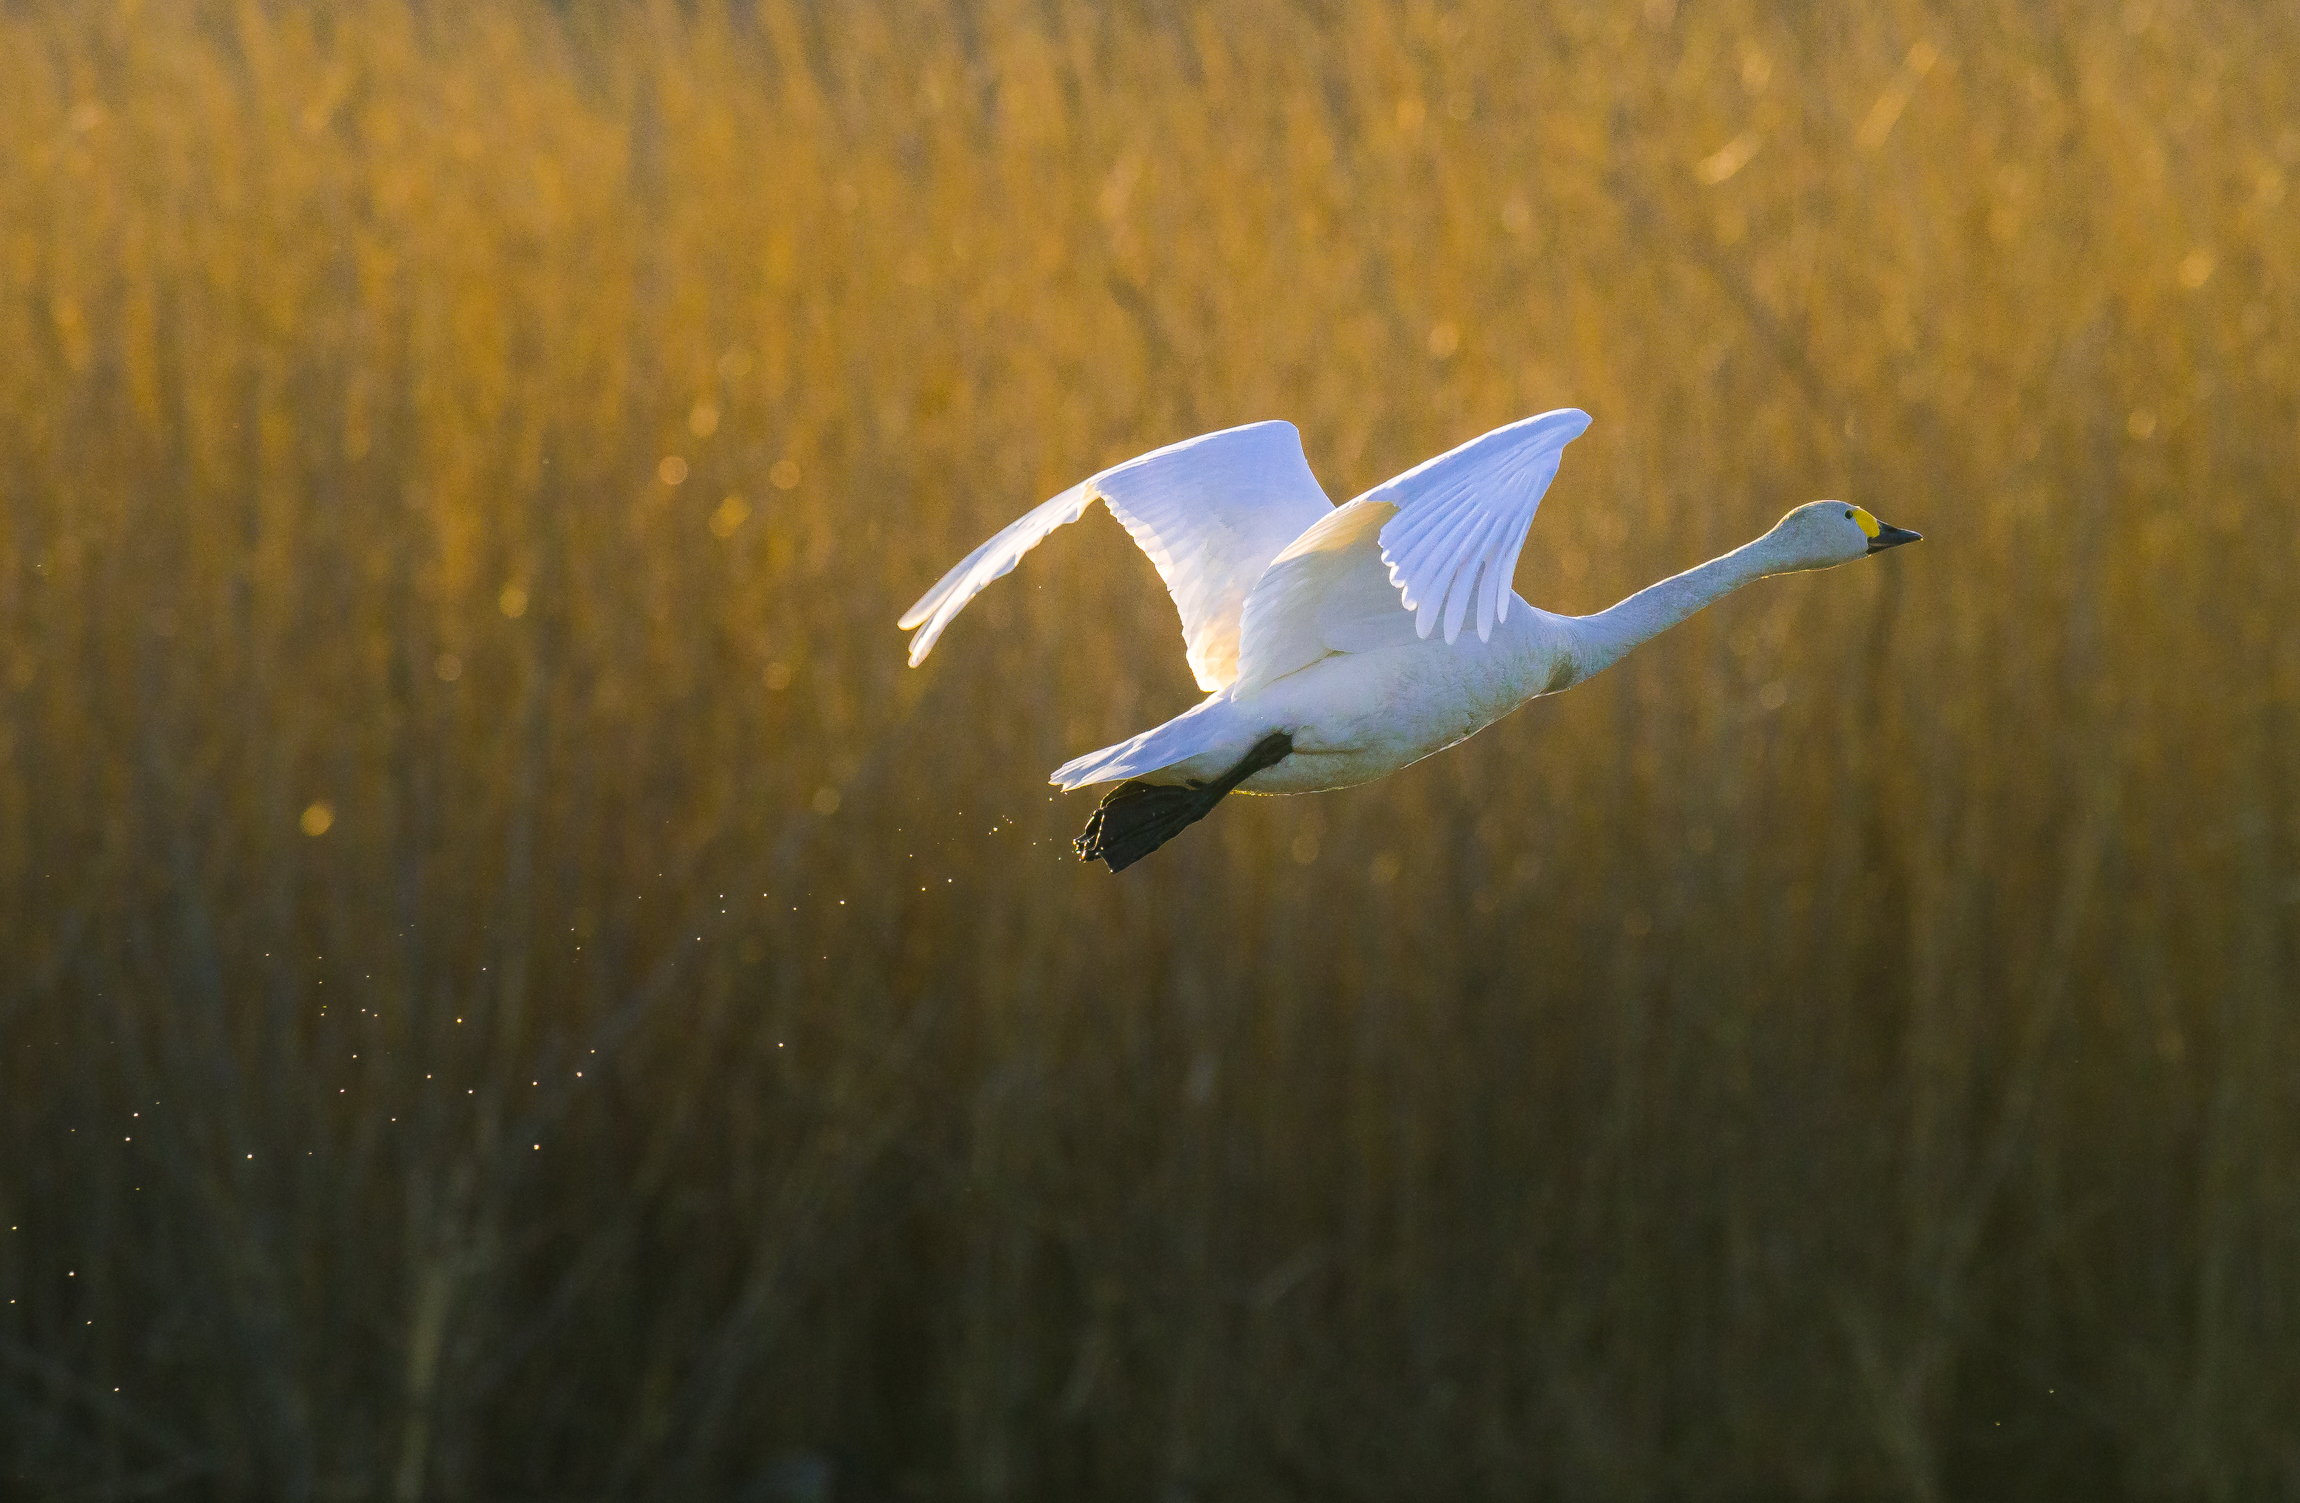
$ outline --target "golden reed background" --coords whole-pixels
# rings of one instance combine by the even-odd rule
[[[0,1474],[25,1497],[820,1497],[826,1471],[918,1499],[2262,1498],[2300,1495],[2300,19],[2251,1],[1895,5],[1206,3],[47,4],[0,5],[0,1377]],[[1105,519],[1056,538],[908,672],[894,615],[995,525],[1102,464],[1204,428],[1286,415],[1336,498],[1501,421],[1570,401],[1596,414],[1544,508],[1519,583],[1539,603],[1587,610],[1744,539],[1812,496],[1851,496],[1929,539],[1880,563],[1753,588],[1593,683],[1379,786],[1306,800],[1242,800],[1120,880],[1069,856],[1088,801],[1050,797],[1045,770],[1191,702],[1172,614],[1148,566]]]

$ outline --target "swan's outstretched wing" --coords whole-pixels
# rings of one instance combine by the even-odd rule
[[[1589,425],[1586,414],[1563,409],[1493,431],[1387,482],[1328,514],[1275,557],[1244,603],[1237,692],[1243,694],[1332,654],[1368,652],[1428,637],[1442,608],[1450,645],[1474,602],[1481,641],[1508,612],[1514,564],[1539,500],[1557,470],[1562,446]]]
[[[1047,501],[1007,527],[954,567],[899,619],[901,628],[917,628],[908,657],[913,667],[922,662],[952,618],[990,582],[1003,575],[1055,528],[1078,519],[1094,500],[1103,499],[1155,565],[1180,613],[1190,666],[1201,688],[1213,691],[1236,678],[1240,619],[1246,597],[1271,559],[1332,509],[1308,465],[1293,424],[1272,420],[1196,437],[1120,464]]]
[[[1378,532],[1398,511],[1393,504],[1365,495],[1337,509],[1294,541],[1273,560],[1247,599],[1242,614],[1237,692],[1243,695],[1332,654],[1364,652],[1414,642],[1414,616],[1400,608],[1399,590],[1389,582],[1379,549]]]
[[[1589,415],[1571,408],[1552,411],[1494,430],[1423,463],[1365,494],[1398,508],[1380,530],[1381,557],[1407,611],[1415,613],[1417,635],[1427,639],[1442,614],[1446,643],[1454,643],[1466,618],[1473,622],[1481,640],[1489,639],[1493,624],[1506,618],[1514,565],[1540,500],[1558,470],[1563,447],[1589,427]]]

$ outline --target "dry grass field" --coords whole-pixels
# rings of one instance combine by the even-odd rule
[[[1970,0],[1820,8],[1746,0],[845,0],[675,4],[0,0],[0,1491],[17,1498],[1200,1500],[2300,1497],[2300,12],[2251,0]],[[1500,422],[1568,402],[1594,413],[1534,526],[1517,585],[1549,608],[1590,611],[1833,495],[1927,534],[1921,548],[1739,594],[1602,677],[1377,786],[1305,799],[1242,799],[1120,878],[1071,857],[1089,800],[1050,793],[1046,770],[1192,702],[1171,605],[1106,516],[1064,532],[976,604],[915,673],[893,618],[996,525],[1103,464],[1206,428],[1288,416],[1336,498]]]

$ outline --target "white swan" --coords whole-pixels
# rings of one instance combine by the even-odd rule
[[[1076,843],[1082,857],[1122,870],[1204,815],[1227,792],[1300,793],[1366,783],[1464,739],[1535,697],[1580,683],[1720,597],[1763,576],[1834,566],[1920,538],[1840,501],[1819,501],[1794,509],[1761,538],[1582,618],[1534,609],[1508,587],[1518,553],[1567,443],[1590,425],[1585,412],[1563,408],[1496,429],[1406,472],[1336,509],[1317,485],[1292,424],[1267,421],[1192,438],[1110,468],[1035,508],[962,560],[900,618],[916,667],[964,605],[1056,528],[1102,499],[1154,562],[1180,613],[1189,664],[1207,698],[1168,723],[1062,765],[1050,779],[1065,789],[1118,780]]]

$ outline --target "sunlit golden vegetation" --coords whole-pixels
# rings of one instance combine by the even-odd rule
[[[896,1497],[1078,1499],[2272,1497],[2300,1487],[2300,18],[2249,0],[1938,5],[1202,3],[172,4],[0,4],[0,1469],[26,1496],[801,1497],[834,1452]],[[1191,702],[1171,607],[1115,525],[1070,528],[970,610],[923,671],[904,668],[897,612],[995,525],[1105,463],[1200,430],[1283,415],[1338,498],[1501,421],[1569,402],[1595,414],[1536,523],[1518,585],[1539,604],[1585,611],[1751,536],[1796,502],[1842,494],[1928,536],[1919,549],[1741,594],[1599,679],[1378,786],[1308,799],[1240,800],[1120,879],[1070,858],[1086,801],[1049,795],[1045,770]]]

